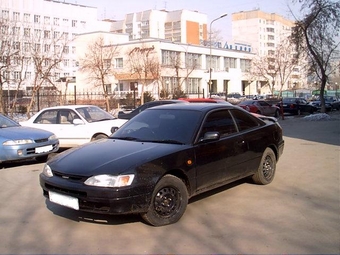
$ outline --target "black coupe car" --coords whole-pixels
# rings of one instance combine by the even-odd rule
[[[147,109],[126,123],[107,139],[98,140],[76,148],[68,150],[54,157],[46,163],[40,176],[40,183],[45,197],[55,203],[78,210],[109,214],[140,214],[147,223],[156,227],[177,222],[185,212],[190,197],[245,177],[251,176],[255,183],[264,185],[272,182],[276,169],[276,164],[283,152],[284,142],[280,125],[272,118],[263,120],[236,106],[212,103],[193,103],[191,104],[170,104]]]

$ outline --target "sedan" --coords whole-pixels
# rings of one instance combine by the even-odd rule
[[[0,115],[0,163],[5,162],[21,160],[34,158],[38,161],[46,161],[49,154],[58,151],[59,147],[59,142],[55,135],[51,132],[39,129],[27,127],[22,126],[13,120],[1,114]]]
[[[114,127],[118,128],[128,120],[117,119],[107,112],[96,106],[90,105],[68,105],[66,106],[61,106],[46,108],[36,114],[28,120],[20,123],[24,126],[36,127],[53,132],[59,139],[61,148],[66,148],[75,147],[94,140],[105,138],[112,134],[111,129]]]
[[[280,112],[280,108],[278,106],[270,104],[267,102],[263,100],[246,100],[241,102],[237,105],[244,109],[250,112],[259,114],[267,116],[270,116],[279,117]]]
[[[80,147],[68,150],[54,157],[46,163],[40,176],[40,182],[44,196],[54,203],[77,210],[108,214],[140,214],[147,223],[154,226],[161,226],[177,222],[185,212],[190,197],[245,177],[251,177],[256,184],[266,185],[272,182],[276,171],[276,164],[283,152],[284,142],[280,125],[271,117],[264,121],[238,107],[225,104],[207,103],[193,103],[191,104],[172,104],[150,108],[137,115],[106,139],[92,142]]]
[[[310,104],[303,98],[298,98],[293,97],[295,98],[283,98],[282,102],[283,112],[286,113],[290,114],[299,115],[302,113],[308,113],[312,114],[317,111],[317,107],[314,106]]]

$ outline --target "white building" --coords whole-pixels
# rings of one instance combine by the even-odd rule
[[[208,96],[209,92],[209,81],[210,51],[209,47],[179,43],[175,43],[168,40],[151,38],[147,39],[129,41],[126,34],[122,34],[102,32],[95,32],[79,35],[77,41],[77,49],[85,49],[98,38],[103,37],[106,42],[117,47],[115,50],[116,54],[110,61],[111,68],[110,71],[111,75],[107,82],[108,90],[120,96],[132,91],[131,84],[138,84],[138,96],[141,96],[143,86],[145,91],[150,91],[155,98],[159,97],[162,87],[171,92],[173,92],[180,82],[182,90],[189,96],[194,97]],[[210,89],[211,93],[232,92],[237,92],[241,94],[257,94],[256,82],[250,84],[248,71],[253,54],[246,51],[233,50],[221,48],[212,48],[211,53],[211,65],[212,71],[211,76],[212,84]],[[142,85],[142,79],[135,74],[129,64],[129,53],[137,49],[141,51],[144,50],[150,50],[149,58],[159,65],[160,69],[159,74],[146,78],[148,84]],[[82,90],[101,91],[102,88],[90,83],[88,77],[92,74],[78,71],[77,76],[77,91]],[[85,56],[85,50],[78,50],[77,55],[80,69]]]

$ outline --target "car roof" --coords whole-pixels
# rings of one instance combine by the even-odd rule
[[[41,110],[54,109],[66,109],[64,108],[70,109],[74,109],[84,107],[99,107],[95,105],[61,105],[63,106],[59,106],[47,107]]]
[[[192,110],[205,111],[209,111],[215,109],[239,109],[241,108],[232,105],[226,104],[206,103],[187,103],[183,104],[167,104],[154,107],[147,109],[148,110],[166,109],[173,110]]]

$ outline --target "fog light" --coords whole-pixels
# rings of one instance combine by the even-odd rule
[[[17,155],[22,156],[23,154],[23,150],[17,150]]]

